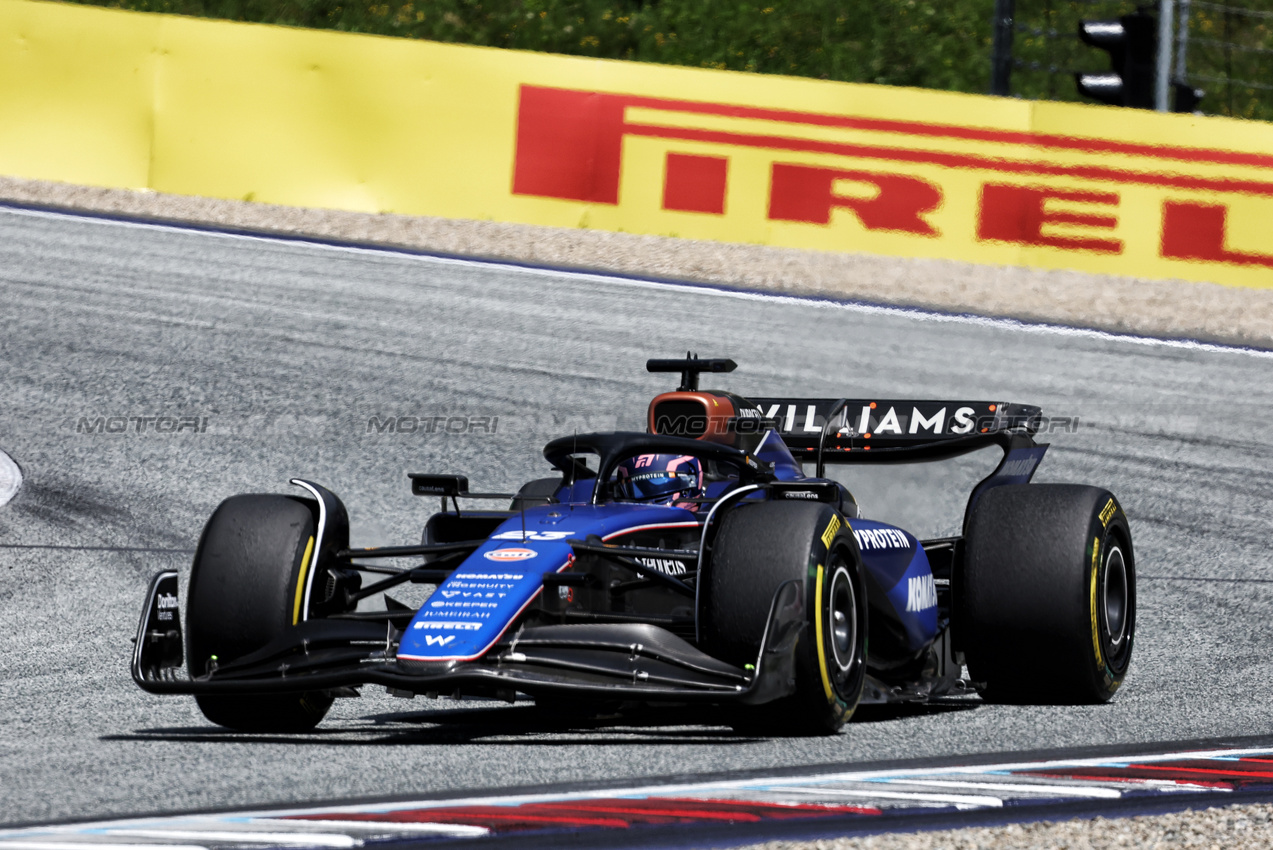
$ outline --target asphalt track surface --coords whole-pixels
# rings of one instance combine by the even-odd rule
[[[809,301],[770,298],[49,215],[0,210],[0,445],[22,468],[23,488],[0,512],[0,824],[114,815],[813,765],[1272,733],[1273,633],[1266,624],[1273,593],[1271,538],[1273,358],[1267,353],[1162,343]],[[233,493],[283,491],[293,475],[326,483],[350,508],[354,545],[415,541],[432,502],[410,496],[406,471],[466,472],[476,489],[508,489],[546,470],[538,449],[549,438],[577,431],[641,427],[645,403],[670,381],[643,372],[643,360],[690,349],[739,361],[728,388],[756,395],[988,398],[1038,403],[1061,424],[1036,480],[1099,483],[1119,494],[1135,533],[1140,607],[1133,671],[1113,703],[1098,707],[957,706],[867,711],[836,738],[796,740],[740,737],[707,715],[669,709],[580,724],[545,716],[528,705],[393,699],[382,694],[340,701],[316,734],[264,738],[230,734],[206,723],[189,698],[149,696],[132,685],[126,666],[146,581],[161,568],[186,570],[202,524],[220,500]],[[935,472],[925,467],[884,493],[877,474],[849,478],[867,514],[917,524],[920,533],[949,530],[962,506],[959,497],[935,494]],[[492,433],[377,433],[367,420],[388,417],[500,418]],[[96,417],[128,420],[124,433],[81,433]],[[160,433],[160,420],[197,420],[200,428]],[[953,470],[957,485],[976,473],[966,462]]]

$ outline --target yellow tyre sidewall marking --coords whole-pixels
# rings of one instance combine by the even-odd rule
[[[819,668],[824,689],[828,702],[835,702],[835,694],[830,680],[826,662],[823,628],[822,601],[822,596],[824,576],[824,566],[820,563],[817,567],[815,589],[815,620],[816,644]]]
[[[314,545],[314,537],[310,536],[303,556],[297,583],[294,603],[292,624],[296,625],[299,621],[301,605],[304,594],[305,582]]]
[[[1100,546],[1100,538],[1096,537],[1093,541],[1093,550],[1091,566],[1090,591],[1090,613],[1093,648],[1098,665],[1104,665],[1103,655],[1100,644],[1098,621],[1097,592]]]
[[[826,548],[830,550],[832,540],[833,540],[841,527],[841,523],[838,515],[833,515],[827,527],[824,531],[820,538]]]

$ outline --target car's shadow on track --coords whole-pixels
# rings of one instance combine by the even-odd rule
[[[936,701],[925,703],[872,704],[859,706],[854,713],[851,723],[876,723],[894,721],[969,711],[982,707],[986,704],[978,700],[959,699],[947,701]]]
[[[102,741],[160,741],[194,743],[284,743],[296,745],[355,746],[449,745],[471,743],[524,746],[673,744],[680,746],[759,743],[774,736],[738,732],[723,721],[719,709],[691,706],[622,705],[590,710],[525,704],[431,709],[420,711],[370,714],[356,720],[299,734],[238,733],[213,726],[142,728],[130,734],[104,735]],[[936,704],[863,705],[857,709],[851,723],[877,723],[970,710],[980,706],[979,702],[962,701]]]

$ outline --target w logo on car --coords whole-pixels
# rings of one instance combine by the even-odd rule
[[[440,646],[444,647],[455,639],[455,635],[425,635],[426,646]]]
[[[514,562],[527,560],[536,557],[537,553],[533,550],[525,548],[505,548],[486,552],[484,556],[486,559],[499,562]]]

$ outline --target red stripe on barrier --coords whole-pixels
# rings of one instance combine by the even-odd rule
[[[777,150],[834,154],[849,157],[934,165],[951,168],[979,169],[1003,173],[1025,174],[1035,176],[1060,176],[1081,177],[1098,181],[1194,190],[1203,190],[1273,196],[1273,183],[1223,178],[1202,178],[1161,173],[1135,172],[1121,169],[1096,166],[1061,165],[964,154],[809,140],[788,137],[742,134],[720,131],[628,124],[624,128],[627,135],[705,142]]]
[[[1074,137],[1051,134],[996,130],[908,121],[854,117],[712,103],[617,95],[604,95],[625,101],[626,106],[687,113],[765,120],[788,123],[894,133],[905,135],[1009,144],[1093,153],[1113,153],[1159,159],[1272,168],[1273,156],[1211,149],[1148,145],[1093,138]]]

